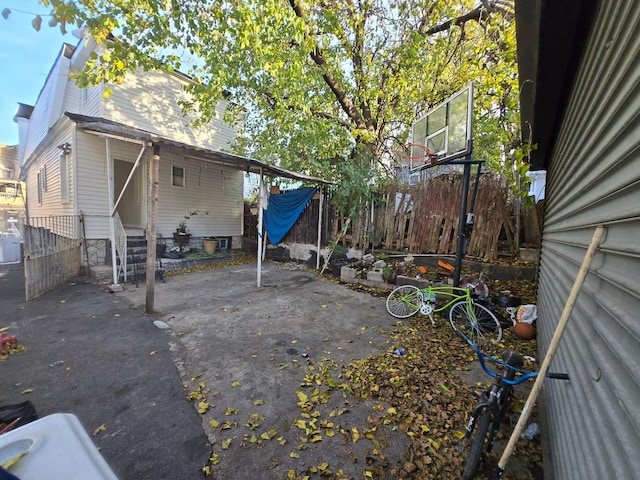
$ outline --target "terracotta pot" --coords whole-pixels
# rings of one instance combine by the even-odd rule
[[[214,254],[217,248],[218,242],[217,240],[203,239],[203,248],[207,254]]]

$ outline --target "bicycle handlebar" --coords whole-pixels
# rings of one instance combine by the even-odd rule
[[[470,339],[458,332],[460,336],[464,338],[471,346],[477,355],[482,369],[489,375],[494,378],[498,377],[498,373],[492,370],[486,365],[485,358],[489,358],[492,362],[512,370],[521,374],[521,376],[517,378],[511,379],[501,376],[501,380],[505,383],[511,385],[517,385],[538,376],[538,372],[527,371],[513,366],[481,351],[479,347]],[[569,375],[566,373],[554,373],[548,372],[545,377],[556,379],[569,380]]]

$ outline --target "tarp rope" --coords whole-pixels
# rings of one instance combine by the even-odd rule
[[[300,216],[316,191],[314,187],[302,188],[289,192],[274,195],[270,195],[267,209],[264,213],[264,221],[268,239],[271,244],[276,245],[282,240]]]

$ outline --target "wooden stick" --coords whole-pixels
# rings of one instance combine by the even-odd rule
[[[323,275],[324,272],[328,266],[331,257],[335,248],[335,244],[340,241],[341,237],[345,235],[351,220],[350,216],[345,223],[342,230],[334,242],[334,248],[331,248],[324,263],[323,267],[319,275]]]
[[[538,396],[552,360],[569,319],[571,313],[583,284],[596,251],[605,231],[605,227],[599,224],[594,233],[592,239],[565,306],[534,384],[517,423],[506,447],[499,461],[495,472],[493,478],[500,478],[506,466],[507,461],[513,452],[522,430],[527,421]]]

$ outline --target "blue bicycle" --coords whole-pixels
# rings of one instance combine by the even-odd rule
[[[462,480],[470,480],[474,478],[481,461],[486,439],[486,453],[491,452],[503,417],[508,410],[513,391],[513,386],[517,385],[537,376],[539,372],[532,372],[520,369],[524,363],[524,357],[513,351],[507,351],[503,353],[501,360],[485,353],[471,340],[458,331],[457,333],[469,343],[476,353],[482,368],[486,373],[495,379],[494,383],[481,396],[479,402],[471,413],[466,432],[466,437],[470,444],[468,456],[465,462],[462,476]],[[565,373],[547,373],[546,377],[558,379],[568,380],[569,376]],[[502,372],[493,371],[486,365],[485,358],[501,367]]]

